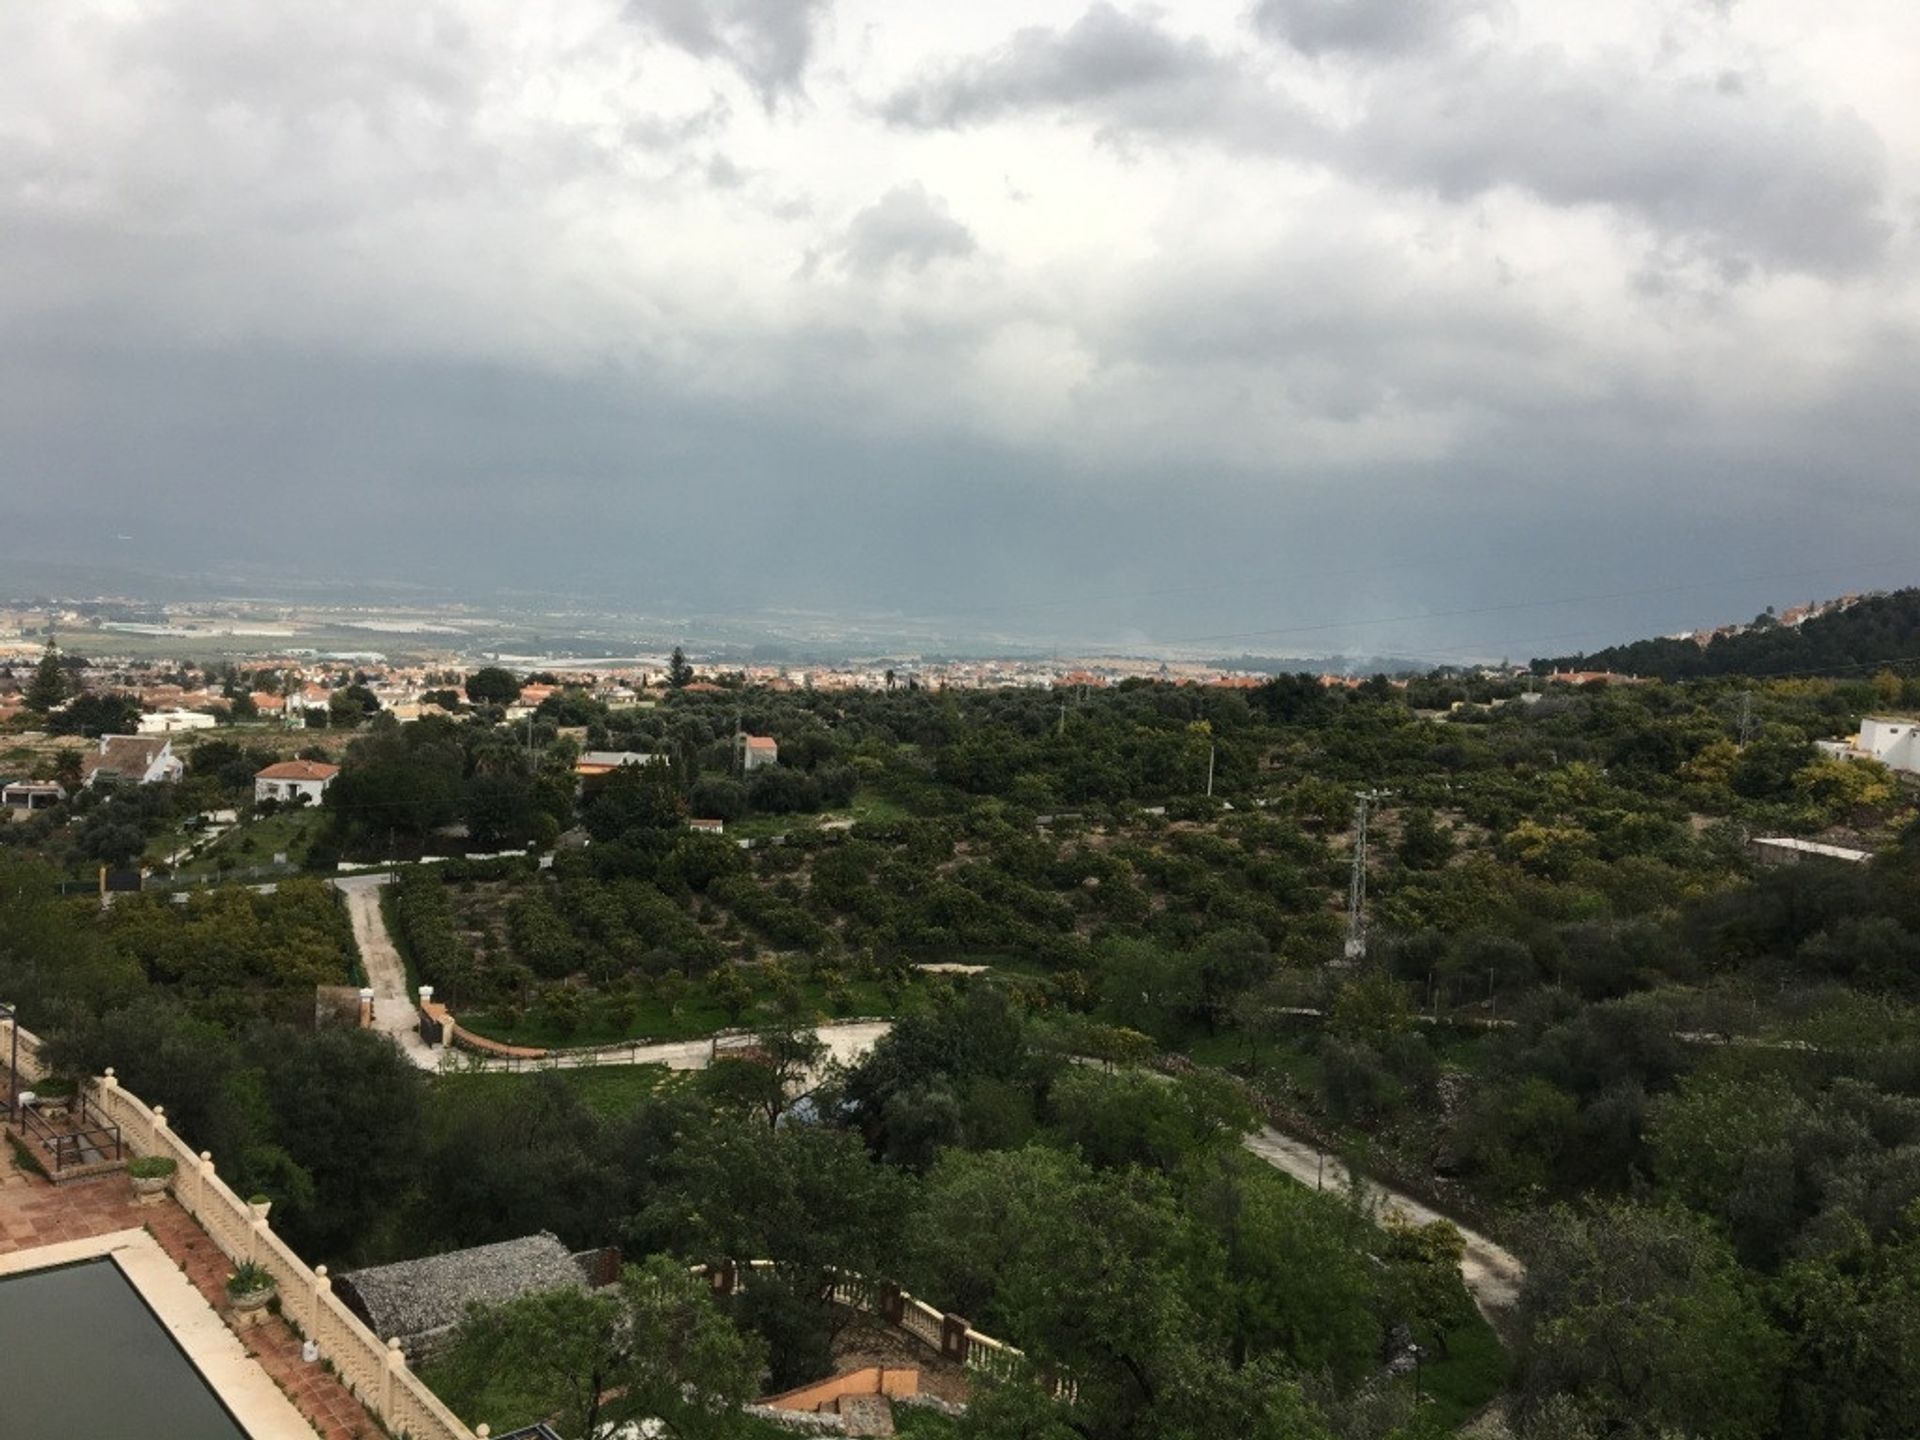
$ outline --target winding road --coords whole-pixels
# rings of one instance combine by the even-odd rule
[[[713,1057],[712,1041],[703,1039],[590,1050],[560,1051],[541,1060],[521,1061],[466,1056],[449,1060],[447,1050],[430,1048],[417,1033],[415,1004],[408,990],[404,965],[389,935],[379,901],[385,874],[336,879],[333,883],[343,895],[362,962],[375,996],[375,1028],[390,1036],[408,1058],[423,1069],[459,1068],[495,1071],[581,1068],[598,1065],[660,1064],[675,1070],[703,1070]],[[1363,1176],[1377,1213],[1397,1213],[1420,1225],[1446,1219],[1463,1236],[1462,1281],[1482,1313],[1493,1321],[1513,1306],[1525,1276],[1524,1264],[1503,1246],[1409,1196]],[[1349,1183],[1347,1167],[1335,1156],[1265,1125],[1242,1142],[1251,1154],[1303,1184],[1319,1188],[1345,1188]],[[856,1020],[819,1025],[817,1033],[833,1059],[849,1064],[867,1052],[892,1026],[885,1020]]]

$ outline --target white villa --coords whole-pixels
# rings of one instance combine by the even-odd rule
[[[156,711],[142,715],[138,722],[138,730],[142,735],[175,733],[182,731],[212,729],[217,725],[217,717],[210,713],[175,708]]]
[[[1880,717],[1865,717],[1859,734],[1847,740],[1817,742],[1818,750],[1831,757],[1846,760],[1875,760],[1893,770],[1913,774],[1920,774],[1920,721],[1910,717]]]
[[[104,735],[99,738],[97,752],[86,757],[83,767],[84,782],[89,788],[101,783],[147,784],[180,780],[185,770],[184,763],[172,753],[171,741],[162,735]]]
[[[339,766],[308,760],[294,760],[276,763],[265,768],[255,775],[255,803],[271,799],[284,803],[296,803],[303,797],[314,806],[320,804],[326,790],[339,772]]]

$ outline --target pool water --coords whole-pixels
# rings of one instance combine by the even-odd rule
[[[248,1440],[245,1434],[117,1265],[104,1258],[0,1278],[0,1431],[19,1440],[40,1440],[44,1437],[85,1437],[89,1440]]]

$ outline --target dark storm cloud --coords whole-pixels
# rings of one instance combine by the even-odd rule
[[[769,110],[782,98],[800,91],[816,42],[815,28],[828,14],[833,0],[629,0],[629,16],[699,59],[720,59],[737,70],[753,87]]]
[[[78,31],[44,7],[0,7],[0,571],[53,556],[96,565],[124,532],[129,566],[331,583],[420,578],[483,595],[511,586],[678,608],[885,607],[1023,635],[1173,643],[1216,634],[1279,633],[1222,649],[1483,646],[1546,654],[1910,576],[1847,569],[1920,545],[1910,472],[1920,433],[1907,382],[1920,353],[1910,234],[1885,228],[1889,173],[1909,174],[1915,143],[1894,102],[1831,58],[1768,68],[1718,31],[1696,53],[1664,37],[1673,4],[1607,13],[1589,50],[1526,49],[1468,4],[1265,5],[1260,25],[1187,33],[1187,11],[1079,3],[958,57],[927,50],[925,15],[813,3],[579,0],[577,34],[509,4],[478,22],[466,0],[339,9],[196,3],[97,11]],[[1619,605],[1297,634],[1289,626],[1680,584],[1831,561],[1833,576]],[[857,87],[895,76],[882,126]],[[1755,40],[1783,55],[1793,25]],[[694,75],[667,44],[712,62]]]
[[[1464,18],[1489,9],[1489,0],[1260,0],[1251,14],[1255,29],[1308,55],[1336,52],[1351,54],[1398,55],[1427,49],[1451,36]]]
[[[857,213],[850,222],[841,253],[848,269],[870,278],[896,266],[918,272],[936,260],[969,256],[978,247],[969,228],[954,218],[945,200],[931,194],[917,182],[891,189],[875,203]]]
[[[891,124],[916,129],[956,129],[1032,112],[1081,112],[1113,131],[1162,137],[1207,136],[1259,149],[1296,130],[1303,117],[1297,107],[1201,40],[1176,37],[1147,15],[1127,13],[1098,2],[1067,28],[1026,27],[993,51],[932,66],[883,102],[882,113]]]
[[[1877,134],[1850,112],[1830,112],[1753,76],[1739,84],[1650,71],[1624,58],[1576,59],[1558,48],[1420,52],[1471,6],[1446,0],[1332,6],[1319,0],[1265,6],[1257,18],[1304,45],[1406,54],[1369,83],[1362,112],[1348,123],[1307,115],[1253,59],[1172,34],[1156,17],[1096,4],[1067,29],[1028,28],[996,50],[932,66],[887,99],[882,112],[894,125],[920,129],[959,129],[1038,112],[1085,120],[1101,133],[1175,144],[1201,138],[1228,148],[1325,166],[1352,177],[1463,201],[1513,186],[1553,206],[1604,205],[1663,235],[1688,239],[1718,260],[1829,273],[1856,271],[1882,256],[1888,239],[1885,156]]]

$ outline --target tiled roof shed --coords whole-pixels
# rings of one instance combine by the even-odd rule
[[[382,1338],[397,1337],[410,1358],[431,1346],[461,1321],[470,1303],[494,1304],[537,1293],[566,1288],[586,1289],[588,1276],[556,1236],[544,1231],[532,1236],[351,1272],[333,1278],[339,1297]]]

